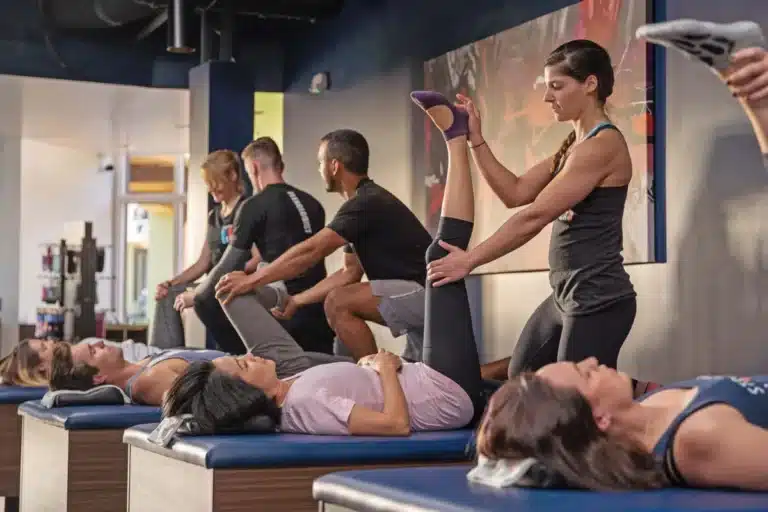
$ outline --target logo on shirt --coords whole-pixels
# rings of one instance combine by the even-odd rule
[[[755,396],[768,394],[768,382],[765,383],[756,381],[751,377],[721,376],[701,376],[700,379],[707,380],[726,380],[734,383],[740,386],[748,393]]]
[[[220,234],[220,240],[221,244],[227,246],[233,239],[233,224],[222,226]]]

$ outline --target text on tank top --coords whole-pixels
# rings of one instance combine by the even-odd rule
[[[553,222],[549,251],[550,283],[552,287],[555,304],[563,313],[575,315],[592,313],[605,308],[620,300],[636,296],[628,274],[623,267],[623,217],[628,185],[616,187],[598,187],[591,191],[588,196]],[[612,124],[605,122],[597,125],[588,133],[584,140],[594,137],[604,129],[619,130]],[[563,158],[553,176],[562,171],[566,158]]]

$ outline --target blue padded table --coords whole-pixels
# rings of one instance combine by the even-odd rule
[[[470,458],[467,449],[473,434],[471,430],[419,433],[406,437],[363,437],[280,434],[205,436],[188,436],[178,438],[167,448],[150,443],[147,438],[156,425],[142,425],[125,430],[124,442],[129,445],[129,510],[163,509],[174,510],[215,510],[235,505],[245,510],[266,510],[315,511],[317,507],[311,493],[312,482],[321,475],[346,469],[421,466],[427,464],[438,466],[466,463]]]
[[[0,385],[0,496],[5,497],[6,508],[10,509],[18,503],[21,450],[21,420],[17,413],[18,404],[31,400],[40,400],[48,389],[44,387],[25,387]]]
[[[768,493],[751,493],[673,489],[655,491],[602,493],[575,490],[507,489],[495,489],[467,482],[466,475],[471,465],[435,468],[423,467],[351,471],[329,474],[317,479],[313,486],[313,494],[323,511],[328,505],[335,505],[334,510],[362,512],[420,512],[433,511],[456,512],[550,512],[617,511],[670,512],[707,511],[732,512],[768,510]]]
[[[20,510],[32,512],[43,510],[94,511],[101,510],[118,511],[126,509],[127,491],[128,454],[122,439],[124,429],[142,423],[160,420],[161,410],[156,407],[133,405],[104,405],[45,408],[36,400],[19,405],[18,414],[22,417],[21,490]]]

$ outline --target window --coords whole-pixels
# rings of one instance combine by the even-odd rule
[[[180,272],[182,263],[183,233],[185,215],[187,162],[185,155],[171,156],[138,156],[125,153],[116,169],[115,202],[115,219],[113,229],[115,252],[113,301],[118,322],[139,325],[149,325],[153,319],[155,304],[154,298],[157,285]]]

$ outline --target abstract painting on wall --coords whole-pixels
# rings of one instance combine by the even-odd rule
[[[457,92],[470,96],[480,108],[484,137],[500,162],[517,175],[556,152],[572,128],[571,123],[556,123],[550,107],[544,100],[544,62],[548,54],[560,44],[573,39],[591,39],[606,48],[611,55],[616,79],[614,90],[607,104],[608,115],[623,133],[629,145],[633,166],[633,176],[629,189],[624,218],[624,258],[627,263],[655,262],[655,226],[653,140],[654,117],[652,56],[645,43],[634,38],[635,29],[650,20],[649,0],[583,0],[581,2],[442,55],[424,64],[424,86],[453,98]],[[419,144],[418,160],[423,163],[428,227],[434,233],[438,221],[447,164],[447,156],[444,141],[425,115],[423,126],[419,123],[423,145]],[[505,207],[475,170],[476,224],[472,243],[476,244],[493,234],[515,211]],[[547,228],[525,246],[494,262],[478,269],[478,273],[542,270],[548,268],[547,257],[551,226]]]

